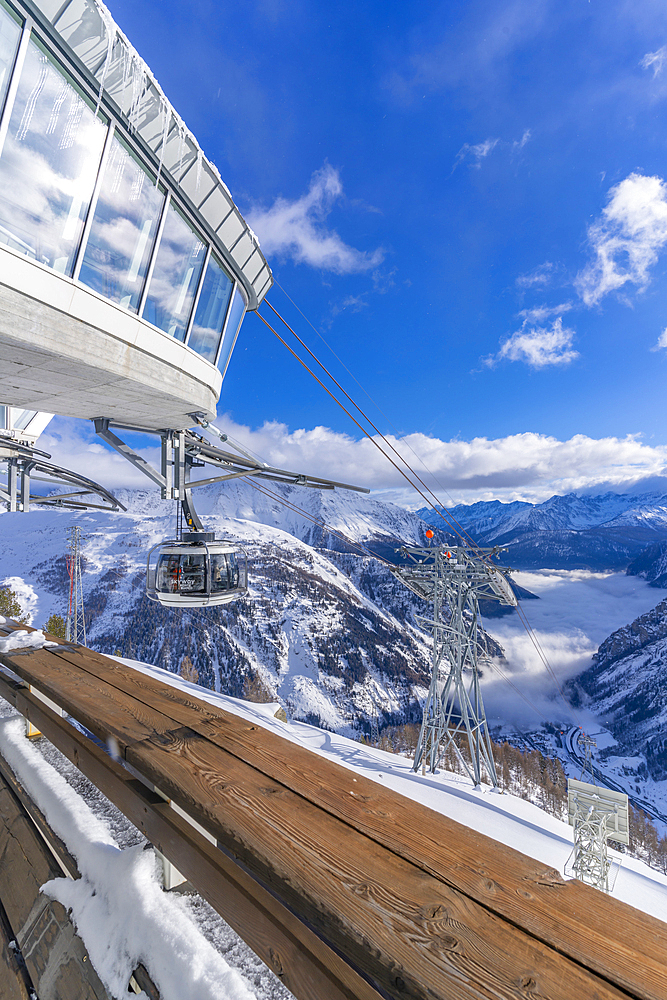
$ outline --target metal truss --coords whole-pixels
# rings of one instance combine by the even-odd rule
[[[69,552],[66,558],[66,563],[70,581],[68,608],[66,623],[66,641],[86,646],[87,642],[81,566],[81,527],[73,526],[68,529],[69,543]]]
[[[611,861],[608,857],[608,840],[629,845],[629,807],[627,794],[595,784],[573,779],[568,779],[568,821],[573,827],[574,848],[565,866],[565,874],[576,878],[606,893],[611,892],[610,879]],[[582,734],[578,743],[586,749],[588,765],[592,774],[591,747],[596,745],[594,740]]]
[[[202,531],[202,525],[196,512],[190,494],[193,489],[242,477],[321,489],[342,488],[369,494],[369,489],[267,466],[212,425],[193,414],[193,422],[208,428],[232,448],[234,452],[219,448],[192,430],[153,430],[100,418],[94,421],[96,432],[103,440],[160,487],[162,498],[180,500],[188,527]],[[161,440],[161,466],[159,471],[121,439],[111,428],[137,433],[158,435]],[[191,481],[191,470],[209,465],[220,470],[220,475]]]
[[[479,628],[479,598],[495,599],[504,604],[516,606],[516,599],[504,574],[483,558],[497,554],[498,549],[481,549],[403,546],[400,551],[410,562],[392,569],[393,574],[417,595],[433,604],[433,617],[417,616],[417,621],[433,636],[431,679],[413,765],[415,771],[427,765],[434,773],[446,748],[450,745],[476,788],[481,785],[483,768],[494,788],[498,783],[479,680],[479,662],[488,655]],[[459,737],[463,739],[469,753],[469,760],[461,751]]]
[[[5,502],[7,510],[11,512],[28,512],[32,505],[80,510],[92,508],[114,512],[127,509],[103,486],[75,472],[57,466],[48,461],[50,455],[31,446],[0,435],[0,462],[5,464],[6,482],[0,481],[0,500]],[[33,482],[45,483],[57,490],[64,486],[74,487],[74,491],[52,493],[46,497],[32,492]],[[91,498],[99,498],[103,503],[95,503]]]
[[[576,878],[604,892],[609,893],[609,876],[610,862],[607,852],[608,827],[607,823],[608,811],[578,804],[574,816],[573,824],[574,832],[574,847],[572,869]]]

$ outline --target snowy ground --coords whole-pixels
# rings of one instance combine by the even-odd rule
[[[202,900],[163,894],[160,888],[155,857],[127,821],[44,740],[32,745],[23,735],[23,724],[3,702],[5,718],[0,719],[0,750],[77,860],[83,877],[77,882],[58,878],[47,885],[46,891],[69,907],[99,975],[113,997],[128,1000],[126,985],[133,969],[141,960],[153,976],[164,1000],[273,1000],[289,995]],[[276,732],[281,736],[342,765],[551,866],[563,871],[572,848],[572,828],[523,800],[486,789],[476,793],[467,779],[447,773],[424,776],[412,774],[410,761],[302,723],[283,723],[273,717],[277,705],[254,705],[204,690],[158,668],[126,660],[122,661]],[[629,904],[667,922],[667,878],[635,859],[614,854],[620,866],[613,895]]]

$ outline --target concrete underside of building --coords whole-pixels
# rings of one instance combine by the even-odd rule
[[[80,418],[104,417],[148,428],[184,428],[192,425],[191,413],[199,412],[213,419],[222,381],[221,373],[189,348],[111,302],[58,273],[4,248],[0,248],[0,399],[8,405]]]

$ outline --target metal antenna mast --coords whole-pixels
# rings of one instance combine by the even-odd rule
[[[587,770],[590,774],[592,782],[595,783],[595,777],[592,760],[592,747],[598,748],[595,740],[588,736],[582,730],[578,736],[577,744],[584,751],[584,760],[579,781],[583,780],[584,775]]]
[[[497,600],[506,605],[516,606],[517,600],[503,572],[479,557],[495,555],[499,549],[480,549],[403,546],[400,551],[410,562],[406,565],[397,567],[391,571],[417,595],[433,603],[433,617],[418,616],[417,621],[433,635],[431,680],[413,766],[415,772],[426,763],[434,773],[442,755],[450,745],[475,786],[480,787],[484,767],[493,786],[497,787],[498,783],[480,686],[478,663],[487,653],[479,638],[479,597]],[[460,733],[467,743],[470,761],[463,755],[456,740]]]
[[[86,646],[86,631],[81,568],[81,529],[77,526],[68,528],[69,552],[66,558],[66,563],[70,581],[68,609],[66,624],[66,640]]]

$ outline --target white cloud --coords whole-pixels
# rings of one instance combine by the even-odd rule
[[[635,436],[594,439],[581,434],[564,441],[529,431],[498,439],[476,438],[469,441],[446,441],[420,433],[387,438],[444,501],[449,502],[447,491],[456,493],[456,500],[490,499],[494,497],[544,499],[556,493],[593,490],[599,483],[606,491],[651,476],[664,475],[667,470],[667,446],[648,446]],[[417,493],[402,494],[408,484],[370,441],[320,427],[292,431],[284,424],[272,422],[253,430],[222,415],[216,425],[272,466],[365,486],[375,490],[392,490],[392,499],[407,505],[424,506]],[[151,482],[126,461],[98,441],[87,422],[56,417],[37,445],[52,454],[52,462],[78,471],[112,489],[129,487],[153,490]],[[133,445],[159,469],[160,456],[152,438]]]
[[[657,342],[651,349],[651,351],[657,351],[661,349],[667,348],[667,328],[661,333]]]
[[[570,311],[573,307],[572,303],[567,302],[554,306],[543,305],[527,308],[522,310],[517,314],[529,323],[536,322],[541,322],[555,315],[561,315],[566,312]]]
[[[122,488],[143,488],[152,489],[152,483],[147,477],[117,453],[106,446],[96,435],[90,422],[56,416],[38,440],[38,448],[50,454],[52,462],[60,467],[75,471],[112,490]],[[146,436],[139,444],[133,444],[156,469],[160,468],[160,455],[159,438]]]
[[[506,148],[510,146],[510,142],[494,138],[488,138],[482,142],[475,144],[465,143],[457,153],[451,172],[453,174],[457,167],[465,160],[469,160],[471,168],[480,169],[482,161],[499,145]],[[526,128],[520,140],[516,140],[511,143],[511,150],[515,152],[521,150],[531,138],[531,130]]]
[[[633,173],[610,190],[608,205],[603,210],[602,217],[589,227],[588,240],[595,257],[577,276],[575,285],[587,306],[595,305],[607,294],[630,282],[642,290],[649,284],[649,269],[656,263],[659,253],[667,243],[667,187],[659,176],[645,176]]]
[[[547,285],[552,279],[555,268],[553,263],[547,261],[527,274],[519,275],[516,279],[517,286],[524,289]]]
[[[493,365],[501,360],[522,361],[534,368],[542,368],[550,366],[568,364],[579,356],[578,352],[572,349],[572,342],[575,335],[573,329],[563,328],[562,318],[558,317],[549,328],[539,326],[531,327],[527,318],[519,330],[503,343],[497,355],[485,360],[486,364]]]
[[[339,173],[328,163],[313,175],[307,193],[292,201],[279,196],[270,208],[254,207],[246,216],[249,223],[258,235],[265,253],[292,259],[296,262],[339,274],[366,272],[379,266],[384,258],[384,251],[379,248],[371,252],[362,251],[347,245],[335,231],[327,228],[326,221],[336,202],[343,198],[343,188]]]
[[[498,439],[479,438],[445,441],[418,432],[399,438],[389,434],[387,439],[444,501],[448,500],[445,491],[456,491],[459,498],[495,495],[509,491],[516,495],[530,495],[532,499],[545,499],[554,494],[593,489],[599,483],[607,490],[649,476],[663,475],[667,467],[667,446],[649,446],[633,435],[595,439],[581,434],[564,441],[534,432],[525,432]],[[321,475],[331,479],[366,486],[374,490],[406,488],[406,482],[368,439],[358,440],[325,427],[290,431],[283,423],[267,423],[255,430],[237,425],[227,417],[220,417],[216,424],[271,465]],[[405,503],[424,505],[414,492]]]
[[[642,68],[647,69],[652,68],[654,78],[661,73],[667,58],[667,46],[663,46],[655,52],[645,54],[640,63]]]
[[[496,147],[500,140],[489,138],[480,143],[471,145],[467,143],[463,145],[457,154],[452,169],[452,174],[457,166],[467,158],[470,157],[475,161],[470,165],[476,168],[480,168],[482,160]]]
[[[519,585],[539,596],[540,600],[524,602],[523,607],[537,638],[561,684],[590,665],[590,658],[602,641],[614,631],[655,606],[656,594],[642,579],[618,574],[611,575],[580,570],[543,570],[538,572],[514,572],[513,577]],[[548,718],[572,722],[572,713],[568,711],[520,619],[516,615],[500,619],[484,619],[484,627],[503,645],[508,663],[499,667],[532,705]],[[483,681],[484,700],[489,718],[539,724],[541,718],[533,718],[525,702],[517,697],[494,668],[485,669]],[[578,710],[577,716],[586,715]]]

